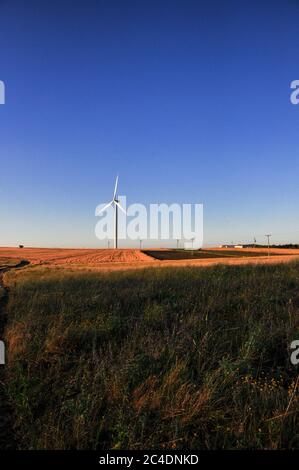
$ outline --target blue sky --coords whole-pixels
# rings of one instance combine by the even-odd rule
[[[6,104],[0,106],[0,245],[5,246],[21,243],[32,246],[102,246],[93,233],[97,220],[93,212],[97,204],[110,200],[116,172],[120,174],[120,193],[127,195],[127,202],[204,203],[204,240],[206,244],[228,242],[265,241],[264,233],[273,233],[273,242],[299,242],[298,134],[299,126],[299,106],[290,104],[290,82],[299,78],[298,64],[299,4],[296,0],[229,0],[225,1],[158,0],[133,0],[38,1],[0,0],[0,79],[6,84]]]

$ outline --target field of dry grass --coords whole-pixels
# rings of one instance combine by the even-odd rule
[[[31,266],[5,273],[5,282],[10,287],[7,314],[8,321],[5,336],[8,351],[7,390],[14,416],[14,431],[18,447],[24,449],[179,449],[187,447],[197,449],[264,449],[299,448],[298,425],[299,414],[298,371],[289,361],[291,341],[298,338],[299,262],[271,265],[215,266],[208,269],[183,268],[134,270],[107,273],[74,271],[53,266]]]

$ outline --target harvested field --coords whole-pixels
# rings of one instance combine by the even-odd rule
[[[68,264],[78,264],[91,266],[106,263],[120,263],[143,262],[145,261],[150,262],[154,260],[138,249],[79,249],[33,248],[18,249],[14,248],[0,248],[0,259],[11,258],[17,255],[22,255],[22,258],[27,259],[32,264]]]
[[[114,270],[122,270],[143,268],[147,267],[186,266],[208,266],[216,264],[249,264],[265,263],[270,264],[290,261],[299,256],[299,249],[271,249],[268,257],[268,249],[222,249],[186,250],[160,249],[150,250],[128,249],[84,249],[48,248],[6,248],[2,247],[0,250],[0,259],[4,265],[12,260],[19,259],[26,260],[32,265],[46,265],[49,267],[67,267],[73,270],[82,269],[107,271]]]
[[[64,258],[60,258],[53,261],[54,264],[61,264],[62,261],[68,264],[79,264],[83,263],[91,266],[96,265],[103,263],[127,263],[136,262],[153,261],[153,259],[146,254],[139,250],[131,249],[106,249],[102,250],[94,250],[90,253],[86,254],[77,254],[77,256],[67,256]]]

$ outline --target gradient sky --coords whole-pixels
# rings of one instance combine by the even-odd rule
[[[5,246],[23,243],[28,246],[102,246],[93,233],[97,219],[93,213],[98,203],[110,201],[116,172],[120,174],[120,194],[126,194],[128,202],[204,203],[204,240],[206,244],[226,242],[252,242],[254,235],[258,242],[265,242],[264,233],[273,233],[272,242],[299,242],[299,187],[298,183],[299,163],[298,154],[299,106],[290,104],[290,82],[298,78],[299,2],[294,0],[196,0],[85,0],[80,1],[0,0],[0,79],[6,84],[6,104],[0,107],[0,245]]]

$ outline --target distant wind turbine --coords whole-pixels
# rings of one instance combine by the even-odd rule
[[[120,204],[116,194],[117,193],[118,181],[119,178],[117,174],[114,188],[113,199],[99,211],[98,210],[97,215],[99,215],[109,208],[111,205],[114,209],[114,248],[115,250],[118,246],[118,208],[121,209],[126,215],[126,212]]]

